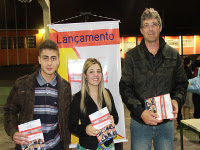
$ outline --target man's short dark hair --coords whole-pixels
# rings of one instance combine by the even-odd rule
[[[57,51],[59,57],[59,49],[57,43],[52,40],[48,39],[44,41],[40,44],[39,49],[39,56],[40,56],[43,49],[51,49]]]

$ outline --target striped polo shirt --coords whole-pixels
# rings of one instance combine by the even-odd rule
[[[56,73],[54,78],[51,82],[47,83],[42,76],[40,72],[39,73],[37,77],[37,80],[35,88],[35,101],[33,119],[36,120],[34,119],[39,119],[41,120],[42,128],[44,136],[45,144],[46,149],[51,150],[61,150],[62,148],[59,132],[58,127],[58,106],[57,108],[58,97]]]

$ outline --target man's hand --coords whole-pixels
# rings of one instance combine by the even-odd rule
[[[92,125],[93,124],[90,124],[86,126],[86,133],[90,136],[96,136],[100,131],[99,130],[94,128]]]
[[[145,110],[141,115],[142,120],[148,125],[157,125],[157,124],[162,122],[162,120],[159,120],[155,119],[159,116],[157,114],[149,110]]]
[[[177,118],[178,110],[178,104],[176,100],[171,100],[172,104],[172,109],[173,109],[172,113],[174,114],[174,118],[173,118],[169,120],[173,120]]]
[[[21,145],[22,144],[28,145],[29,140],[28,142],[28,136],[25,135],[21,133],[17,132],[15,132],[13,136],[13,141],[17,144]]]

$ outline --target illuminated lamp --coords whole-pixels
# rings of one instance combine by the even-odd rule
[[[45,33],[45,29],[40,29],[39,32],[40,34],[44,34]]]
[[[33,0],[17,0],[19,1],[23,3],[24,2],[25,3],[29,3]]]

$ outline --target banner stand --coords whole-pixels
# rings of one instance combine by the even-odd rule
[[[72,17],[58,21],[51,24],[52,25],[60,23],[66,21],[81,17],[84,17],[85,20],[83,21],[88,22],[89,18],[89,16],[98,17],[99,18],[106,19],[110,20],[117,21],[120,23],[121,23],[119,19],[117,19],[101,16],[95,15],[90,12],[81,12],[80,15]]]
[[[60,64],[58,68],[58,73],[65,79],[70,82],[72,89],[72,94],[74,94],[80,90],[80,83],[79,79],[81,75],[77,72],[75,73],[71,73],[71,70],[68,70],[69,61],[74,61],[73,65],[76,65],[76,63],[89,58],[97,58],[101,63],[103,69],[105,66],[104,81],[105,87],[109,89],[112,94],[119,117],[119,121],[116,128],[118,135],[114,140],[116,146],[116,150],[123,150],[123,142],[127,142],[125,130],[124,110],[124,106],[119,93],[119,82],[121,75],[121,63],[120,48],[119,25],[119,20],[115,21],[108,21],[92,22],[78,23],[56,24],[55,23],[48,25],[50,30],[50,39],[55,41],[58,45],[60,54]],[[70,144],[70,148],[75,148],[78,141],[76,137],[72,137],[72,143]],[[56,23],[82,16],[84,14],[77,16],[60,21]],[[83,72],[81,68],[79,71]],[[76,71],[79,69],[74,69]]]

